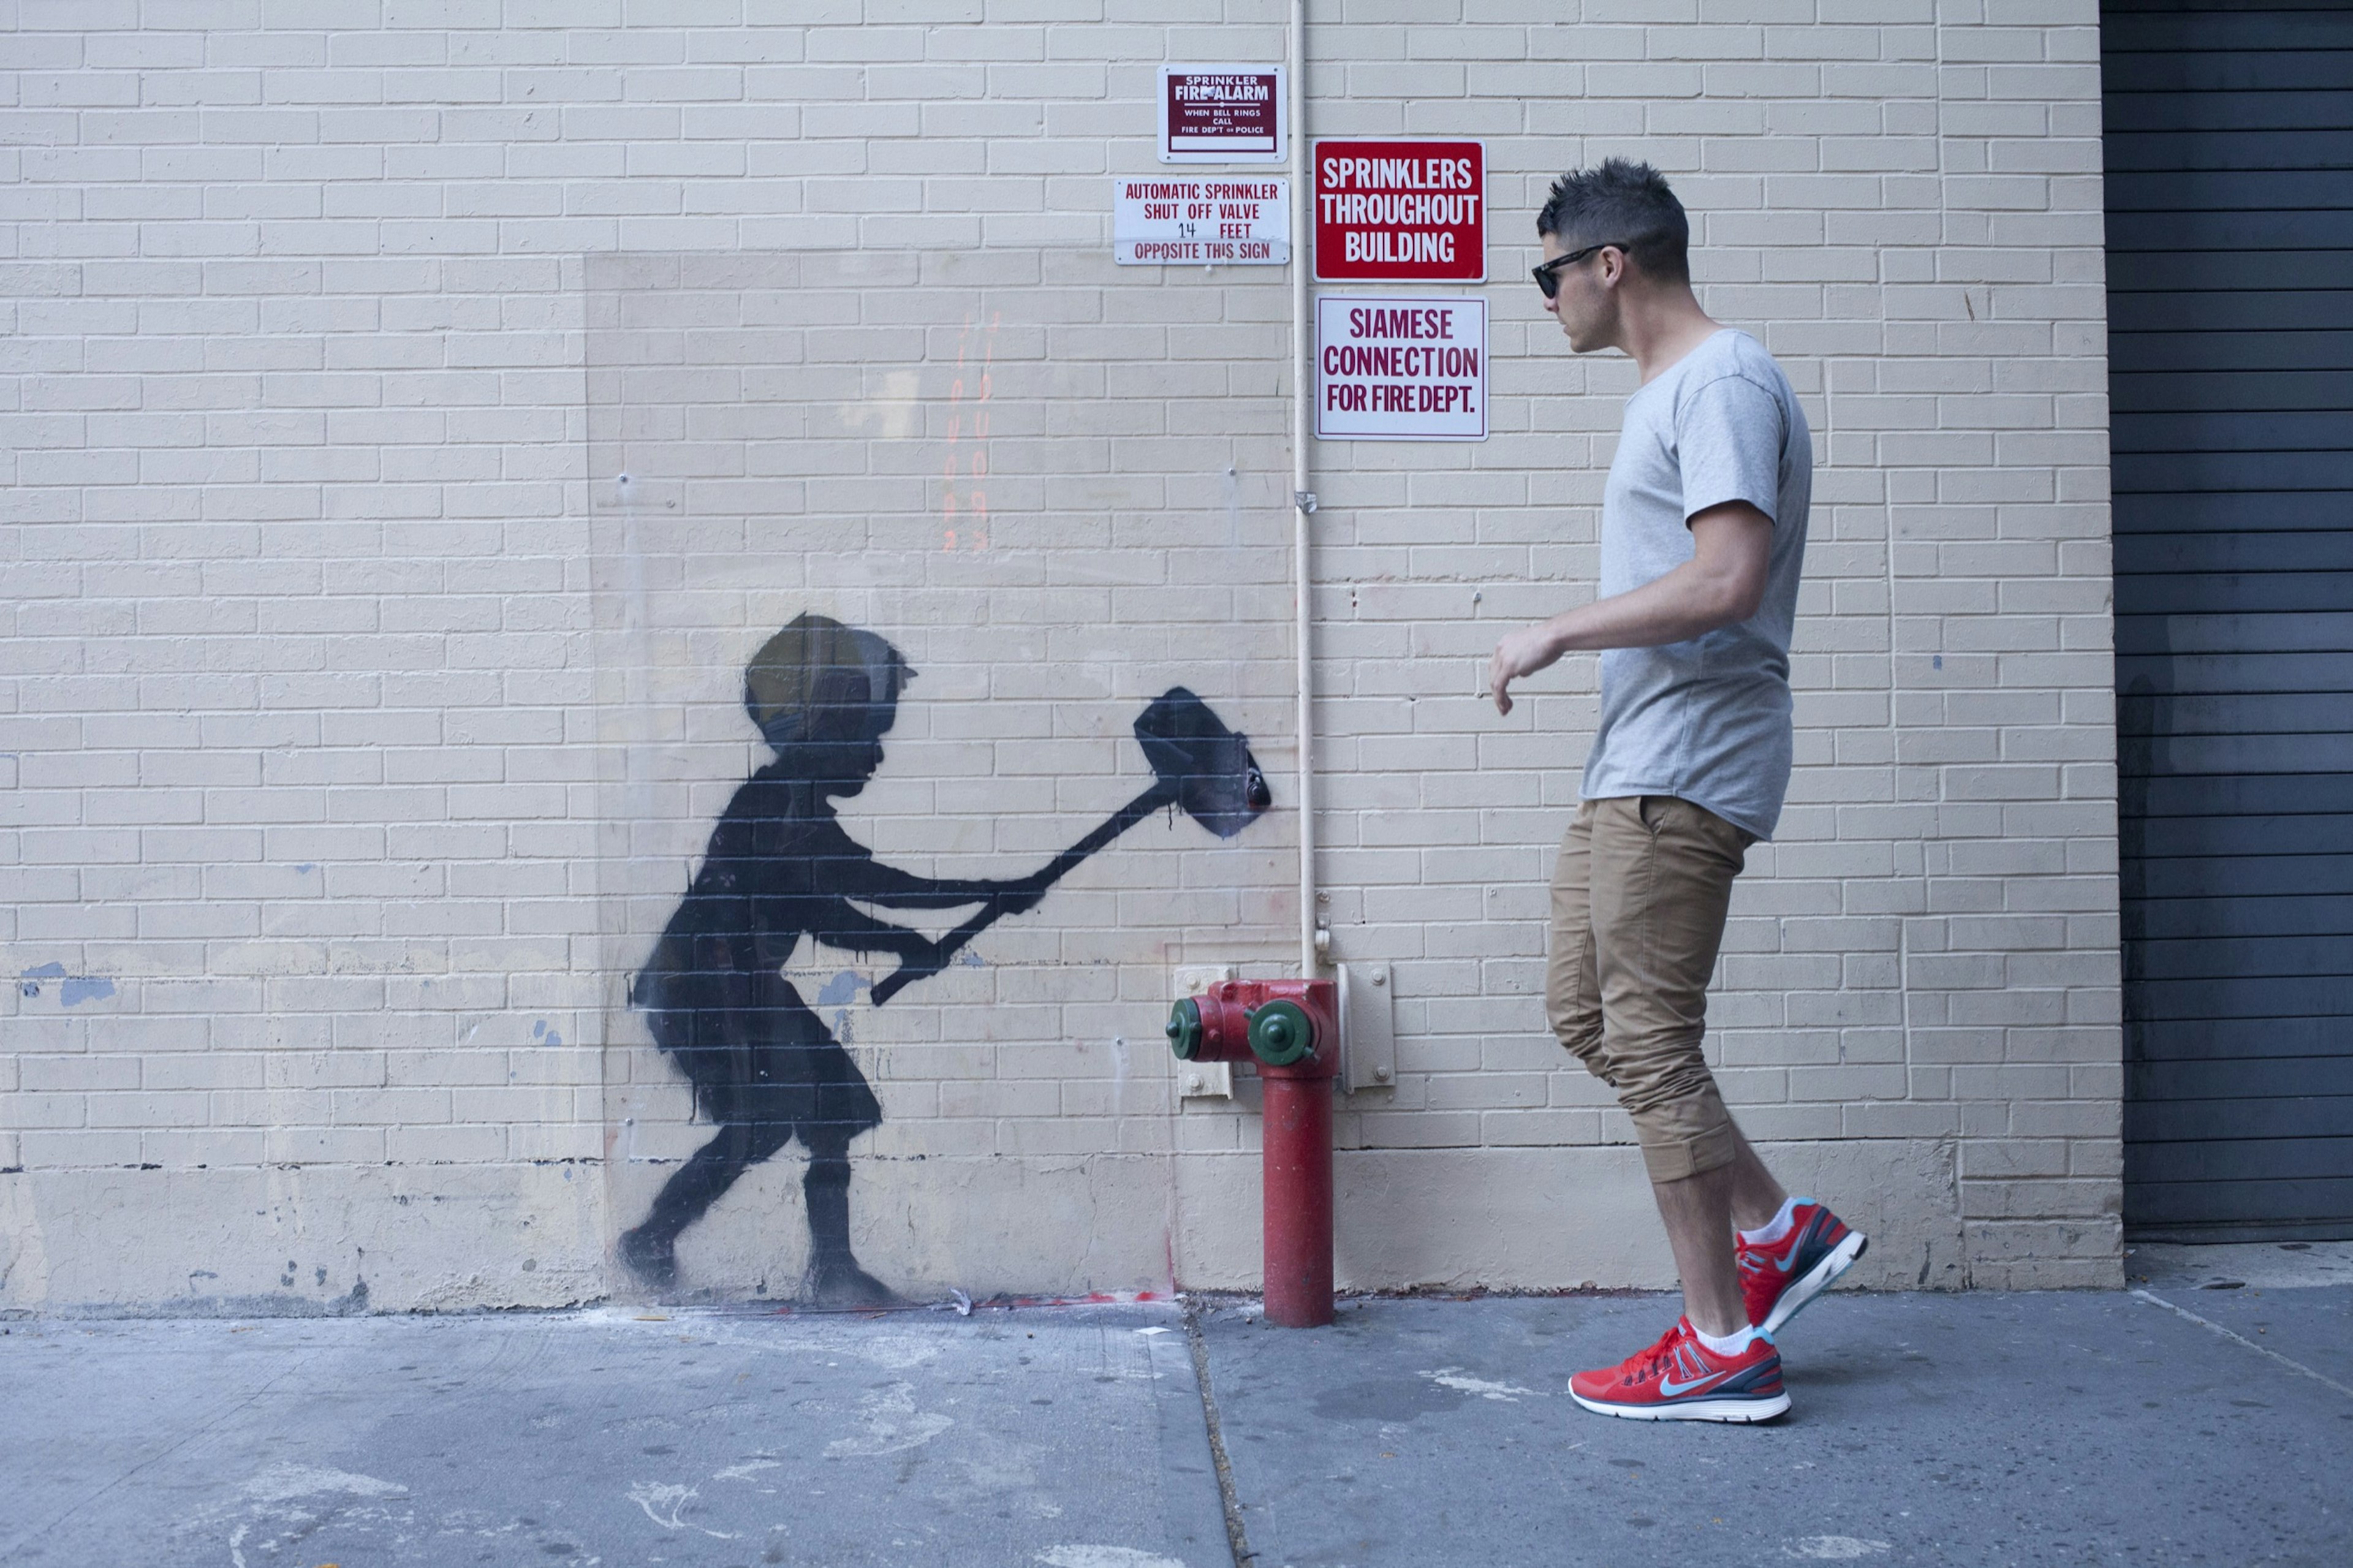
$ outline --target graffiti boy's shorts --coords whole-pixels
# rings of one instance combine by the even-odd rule
[[[1549,1024],[1564,1046],[1614,1090],[1633,1121],[1651,1181],[1676,1181],[1728,1164],[1734,1157],[1738,1135],[1702,1053],[1706,989],[1718,953],[1732,887],[1754,837],[1696,805],[1672,796],[1651,795],[1584,801],[1563,842],[1553,883],[1547,1003]]]

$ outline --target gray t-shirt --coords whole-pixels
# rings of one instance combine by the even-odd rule
[[[1720,331],[1630,396],[1604,494],[1599,594],[1605,597],[1639,588],[1694,556],[1690,517],[1728,500],[1746,501],[1774,521],[1767,584],[1759,610],[1748,620],[1672,645],[1604,652],[1599,722],[1585,768],[1581,794],[1592,799],[1652,795],[1677,796],[1704,807],[1761,838],[1769,837],[1782,809],[1793,754],[1788,658],[1810,504],[1811,454],[1807,420],[1785,376],[1761,344],[1742,331]]]

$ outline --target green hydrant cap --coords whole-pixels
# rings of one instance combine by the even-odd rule
[[[1165,1031],[1170,1042],[1172,1052],[1178,1059],[1192,1060],[1197,1057],[1201,1044],[1202,1033],[1198,1005],[1196,1000],[1188,997],[1178,1000],[1174,1005]]]
[[[1280,999],[1267,1003],[1250,1015],[1249,1039],[1253,1053],[1267,1066],[1281,1067],[1292,1065],[1312,1054],[1315,1047],[1314,1027],[1311,1017],[1297,1003]]]

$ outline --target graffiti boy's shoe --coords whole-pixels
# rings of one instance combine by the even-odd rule
[[[617,1249],[622,1261],[642,1283],[659,1289],[674,1289],[679,1274],[672,1237],[640,1227],[626,1231],[618,1237]]]
[[[1744,1353],[1727,1357],[1712,1352],[1696,1338],[1686,1319],[1680,1319],[1655,1344],[1617,1366],[1577,1373],[1570,1381],[1571,1396],[1585,1409],[1608,1415],[1643,1420],[1697,1420],[1751,1424],[1775,1418],[1789,1409],[1778,1353],[1768,1336],[1758,1331]]]
[[[846,1256],[837,1258],[825,1258],[813,1260],[802,1298],[807,1306],[819,1310],[871,1310],[908,1306],[909,1302],[869,1274]]]
[[[1790,1231],[1778,1241],[1760,1245],[1740,1239],[1736,1250],[1749,1322],[1768,1333],[1778,1333],[1786,1323],[1842,1275],[1867,1248],[1867,1237],[1845,1226],[1827,1207],[1801,1198],[1796,1202]]]

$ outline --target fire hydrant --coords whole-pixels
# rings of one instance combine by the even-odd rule
[[[1224,981],[1176,1004],[1166,1029],[1176,1057],[1186,1061],[1255,1061],[1264,1088],[1262,1156],[1265,1317],[1271,1323],[1310,1328],[1334,1321],[1333,1084],[1340,1070],[1336,987],[1326,980]]]

